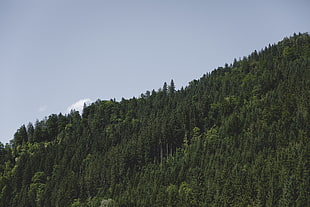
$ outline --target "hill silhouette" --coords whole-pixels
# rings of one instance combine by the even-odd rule
[[[310,206],[310,36],[306,33],[286,38],[276,44],[267,46],[259,52],[255,51],[251,54],[206,74],[198,80],[193,80],[184,88],[176,91],[173,80],[157,91],[147,91],[138,98],[104,101],[99,100],[84,108],[82,113],[74,111],[67,115],[53,114],[43,120],[21,126],[17,131],[10,145],[0,145],[0,206],[14,207],[39,206],[185,206]]]

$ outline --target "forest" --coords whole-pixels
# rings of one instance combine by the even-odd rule
[[[119,100],[98,100],[90,105],[84,107],[83,112],[73,111],[68,114],[52,114],[42,120],[22,125],[16,132],[10,143],[5,145],[0,143],[0,207],[55,207],[152,206],[210,206],[214,207],[234,206],[257,207],[274,206],[289,207],[293,206],[304,207],[310,206],[310,36],[306,33],[299,33],[285,38],[274,45],[269,45],[244,57],[218,68],[196,80],[192,80],[188,85],[177,90],[173,80],[165,82],[160,89],[144,92],[138,97]]]

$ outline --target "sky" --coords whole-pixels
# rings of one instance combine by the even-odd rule
[[[243,56],[247,56],[255,50],[260,50],[269,44],[273,44],[296,33],[310,32],[310,0],[263,0],[259,1],[249,0],[203,0],[92,0],[0,0],[0,141],[7,144],[21,125],[43,119],[51,114],[66,113],[72,109],[80,110],[84,102],[90,103],[99,99],[104,100],[139,97],[141,93],[161,88],[164,82],[170,83],[172,78],[177,88],[185,86],[194,79],[199,79],[202,75]]]

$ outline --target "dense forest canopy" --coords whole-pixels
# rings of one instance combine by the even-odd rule
[[[99,100],[84,108],[82,113],[74,111],[67,115],[53,114],[43,120],[23,125],[17,130],[11,143],[6,145],[0,144],[0,206],[24,207],[45,206],[55,207],[72,206],[88,207],[93,206],[296,206],[304,207],[310,205],[310,36],[306,33],[292,36],[242,58],[206,74],[198,80],[193,80],[184,88],[176,90],[173,80],[164,84],[160,90],[147,91],[138,98],[104,101]]]

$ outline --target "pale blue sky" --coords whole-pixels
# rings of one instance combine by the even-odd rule
[[[233,59],[249,55],[253,51],[274,43],[296,32],[310,32],[310,4],[308,0],[252,0],[218,0],[214,1],[190,0],[126,0],[120,1],[88,0],[0,0],[0,141],[4,143],[13,138],[14,132],[22,125],[45,117],[53,113],[67,113],[68,107],[80,100],[115,99],[137,97],[147,90],[157,89],[162,87],[164,81],[169,82],[173,78],[177,87],[186,86],[189,81],[200,78],[203,74],[227,63],[231,63]]]

